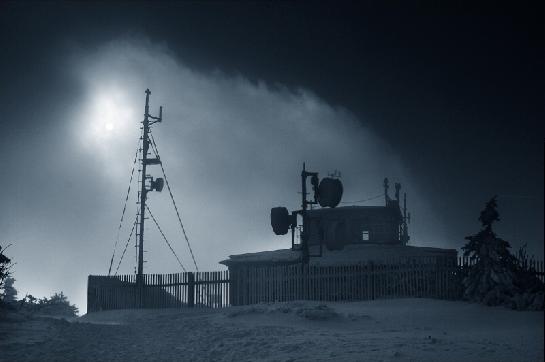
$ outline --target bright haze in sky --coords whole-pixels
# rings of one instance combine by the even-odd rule
[[[18,263],[14,272],[20,294],[31,293],[39,297],[62,290],[84,311],[86,303],[86,277],[90,274],[107,274],[138,140],[144,111],[145,89],[151,89],[150,113],[157,115],[160,104],[164,106],[162,122],[151,127],[200,270],[220,270],[219,262],[232,254],[290,247],[290,238],[275,236],[270,228],[269,209],[275,206],[287,206],[291,211],[300,207],[300,173],[303,161],[307,168],[324,176],[335,170],[341,170],[345,193],[342,201],[361,200],[381,194],[384,176],[403,185],[402,192],[407,191],[410,210],[416,221],[411,226],[411,244],[444,247],[458,247],[457,240],[447,239],[442,227],[393,149],[375,135],[347,109],[332,107],[307,89],[289,89],[281,84],[248,81],[242,75],[228,76],[220,72],[201,73],[191,69],[169,52],[168,46],[151,44],[146,39],[116,40],[91,51],[71,50],[66,61],[69,74],[82,90],[77,99],[55,123],[53,130],[40,139],[46,147],[40,148],[42,160],[20,177],[16,198],[22,202],[15,205],[6,237],[13,243],[13,257]],[[185,267],[195,270],[166,188],[161,193],[150,192],[148,204]],[[178,273],[181,268],[151,221],[147,219],[145,238],[145,273]],[[138,172],[136,170],[113,264],[115,272],[135,216]],[[135,265],[134,235],[119,267],[119,274],[133,273]],[[32,185],[42,172],[51,177],[38,188]],[[23,201],[46,194],[46,199],[31,207]],[[161,176],[160,166],[149,166],[148,173],[156,178]],[[382,204],[384,199],[379,198],[366,204]],[[24,223],[17,215],[26,215]]]

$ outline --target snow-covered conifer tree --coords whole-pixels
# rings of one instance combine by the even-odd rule
[[[464,293],[464,298],[471,301],[479,302],[489,305],[504,305],[518,309],[543,309],[543,283],[533,274],[522,269],[516,259],[511,253],[509,242],[497,237],[492,228],[493,223],[500,220],[495,196],[486,203],[487,204],[480,214],[479,220],[482,224],[482,229],[479,233],[464,238],[468,241],[463,248],[465,256],[469,256],[474,261],[463,281]]]

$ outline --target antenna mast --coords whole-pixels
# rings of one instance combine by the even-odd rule
[[[407,202],[406,193],[404,193],[403,212],[403,230],[402,237],[401,239],[404,245],[408,245],[407,244],[410,238],[408,234],[408,224],[406,223],[410,222],[410,214],[411,213],[407,214]]]
[[[143,247],[144,241],[144,226],[146,206],[147,192],[154,190],[161,191],[164,182],[162,178],[157,178],[154,182],[152,177],[146,174],[146,166],[149,165],[160,164],[159,158],[148,158],[148,155],[150,143],[149,134],[151,125],[162,120],[162,107],[160,107],[159,117],[154,117],[149,114],[149,97],[151,93],[149,89],[145,89],[146,97],[145,110],[143,124],[141,171],[141,188],[139,198],[140,207],[139,220],[138,260],[137,277],[137,285],[143,286],[143,259],[144,251]],[[146,186],[146,181],[149,177],[151,181],[151,186],[148,190]],[[150,118],[155,120],[150,122]]]
[[[318,204],[317,198],[318,184],[318,173],[306,171],[306,166],[303,162],[303,169],[301,173],[302,191],[302,207],[301,214],[303,221],[303,227],[300,235],[301,239],[302,255],[302,264],[308,264],[309,260],[309,247],[308,243],[309,235],[306,228],[307,224],[307,211],[309,204],[310,206]],[[307,187],[306,183],[307,177],[311,177],[311,182],[313,186],[314,196],[314,201],[307,201]],[[320,246],[320,256],[322,255],[321,244]],[[292,241],[293,239],[293,226],[292,228]]]

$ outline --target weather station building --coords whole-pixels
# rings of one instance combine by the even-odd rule
[[[329,266],[352,265],[372,262],[378,264],[408,262],[415,260],[433,263],[437,260],[448,258],[455,262],[457,255],[457,250],[429,247],[420,247],[408,245],[409,240],[408,225],[411,215],[407,213],[406,193],[403,198],[403,208],[400,204],[400,183],[395,183],[395,196],[391,199],[388,193],[389,186],[388,179],[384,179],[384,196],[385,204],[381,206],[349,206],[337,207],[341,200],[343,189],[339,178],[334,176],[324,178],[319,182],[317,173],[307,172],[303,166],[302,179],[302,209],[289,213],[286,208],[278,207],[271,209],[271,225],[276,235],[286,235],[291,228],[293,246],[289,249],[232,255],[226,260],[220,262],[234,272],[243,268],[295,264],[299,263],[317,266]],[[314,201],[307,201],[306,183],[310,176],[314,195]],[[299,243],[295,243],[295,232],[299,233]],[[312,208],[316,205],[321,208]]]

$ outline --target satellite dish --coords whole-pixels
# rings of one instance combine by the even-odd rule
[[[342,184],[340,180],[336,178],[326,177],[321,180],[318,189],[318,199],[320,206],[325,207],[329,207],[334,208],[339,204],[342,197],[343,192],[343,188]]]
[[[271,225],[275,234],[278,235],[283,235],[287,234],[291,223],[290,215],[286,207],[276,207],[271,209]]]
[[[161,192],[164,186],[164,179],[162,178],[158,178],[151,182],[151,189],[156,191]]]

